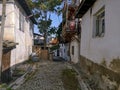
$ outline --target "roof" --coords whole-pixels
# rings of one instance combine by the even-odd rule
[[[42,36],[43,38],[43,35],[37,33],[33,33],[33,35]]]
[[[32,15],[31,11],[27,4],[25,0],[17,0],[17,1],[25,11],[27,15],[28,16]],[[31,16],[30,18],[33,23],[36,24],[37,24],[36,20],[35,20],[34,16]]]
[[[58,44],[58,42],[59,42],[57,38],[55,38],[49,42],[51,43],[49,44],[55,44],[53,45]]]
[[[82,1],[79,6],[77,11],[76,16],[77,17],[81,18],[88,10],[95,2],[97,0],[82,0]]]

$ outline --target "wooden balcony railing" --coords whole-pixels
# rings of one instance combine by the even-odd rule
[[[78,34],[80,30],[79,31],[80,28],[78,27],[80,27],[78,22],[74,20],[70,21],[67,21],[63,26],[62,31],[62,35],[64,39],[65,40],[70,41],[72,37],[76,34]]]

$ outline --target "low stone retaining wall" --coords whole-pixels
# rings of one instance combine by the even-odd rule
[[[79,69],[77,70],[80,71],[82,79],[83,79],[83,82],[84,80],[86,84],[89,85],[90,88],[94,90],[120,90],[120,89],[117,88],[120,88],[120,73],[115,72],[109,69],[108,68],[97,63],[95,63],[88,59],[82,56],[80,56],[79,62],[76,64],[74,64],[75,68]]]
[[[111,70],[106,67],[93,62],[90,60],[82,56],[80,56],[80,62],[77,64],[88,73],[92,74],[97,72],[98,73],[102,75],[109,76],[109,78],[110,80],[115,81],[120,84],[120,73],[115,72]]]

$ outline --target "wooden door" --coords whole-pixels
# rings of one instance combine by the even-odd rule
[[[11,52],[10,51],[8,52],[3,53],[2,58],[2,71],[1,78],[2,82],[6,83],[10,81],[11,79],[10,65],[10,60]]]

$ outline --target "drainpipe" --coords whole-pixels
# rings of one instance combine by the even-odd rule
[[[5,16],[6,12],[6,0],[2,0],[2,19],[1,23],[0,36],[0,82],[1,80],[2,67],[2,55],[3,51],[2,53],[3,47],[3,40],[4,30],[5,20],[6,14]]]

